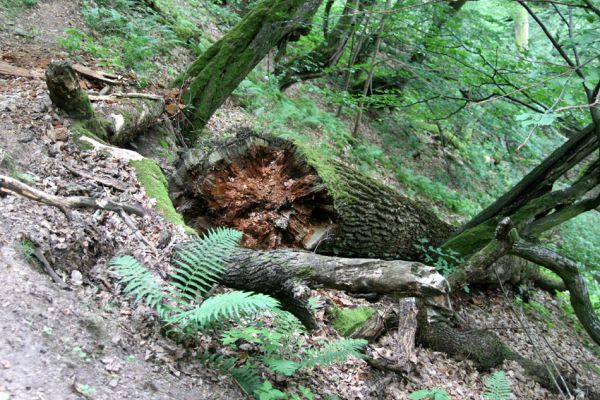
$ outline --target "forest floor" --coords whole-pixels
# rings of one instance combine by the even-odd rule
[[[123,296],[106,268],[109,258],[120,251],[130,253],[159,270],[164,267],[169,248],[186,238],[182,228],[171,224],[154,210],[143,218],[134,218],[140,233],[158,248],[163,232],[168,231],[171,239],[159,256],[140,243],[117,216],[107,212],[74,212],[75,220],[69,222],[59,210],[11,195],[0,195],[0,273],[3,288],[0,294],[0,399],[237,399],[245,397],[232,380],[200,365],[191,354],[162,336],[159,325],[147,308],[130,302]],[[31,185],[52,194],[97,196],[132,202],[153,210],[156,202],[147,196],[126,161],[96,151],[82,150],[74,143],[69,121],[52,108],[43,79],[0,75],[0,173],[14,176]],[[600,387],[600,355],[592,351],[587,339],[572,318],[565,315],[559,300],[541,292],[533,292],[529,305],[522,305],[512,293],[482,292],[473,289],[471,295],[458,299],[455,306],[474,329],[490,328],[523,355],[535,359],[550,359],[566,370],[575,372],[589,386]],[[294,379],[313,390],[319,399],[333,393],[343,399],[405,399],[415,390],[436,387],[444,388],[453,399],[481,399],[488,373],[477,371],[469,361],[457,361],[426,349],[417,348],[406,374],[402,376],[371,370],[364,361],[354,359],[332,367],[303,372]],[[65,0],[47,0],[16,15],[0,14],[0,61],[42,73],[49,61],[68,57],[56,43],[64,29],[71,26],[84,27],[77,2]],[[518,365],[509,362],[504,367],[516,399],[556,399],[560,398],[527,379]],[[24,238],[53,249],[62,262],[56,270],[69,286],[69,290],[62,289],[45,273],[24,242]],[[254,117],[229,101],[208,124],[210,133],[221,134]],[[369,347],[370,354],[394,359],[395,336],[394,332]],[[316,293],[342,307],[352,307],[364,303],[337,291]],[[336,336],[321,311],[318,316],[323,326],[306,340]],[[114,182],[112,187],[90,179],[90,175]],[[212,338],[205,337],[203,345],[210,346]],[[90,67],[95,67],[93,59],[87,59]],[[532,346],[527,334],[531,335],[536,346]]]

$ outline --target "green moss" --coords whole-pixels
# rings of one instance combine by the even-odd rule
[[[176,224],[184,227],[187,233],[196,233],[194,230],[186,225],[181,215],[175,209],[169,197],[167,180],[159,166],[152,160],[144,159],[142,160],[133,160],[129,163],[135,168],[137,179],[144,188],[148,196],[156,200],[156,206],[164,217],[168,220]]]
[[[308,278],[314,274],[314,268],[310,266],[303,266],[299,268],[298,269],[294,275],[296,279],[303,279]]]
[[[93,132],[90,128],[90,121],[75,121],[71,127],[72,137],[75,144],[79,147],[84,150],[93,150],[94,146],[85,141],[81,140],[81,136],[86,136],[95,140],[103,144],[106,144],[104,140]]]
[[[349,336],[363,325],[376,311],[370,307],[361,307],[363,306],[351,309],[345,309],[335,308],[333,312],[335,319],[333,322],[333,326],[336,330],[339,333],[343,336]]]
[[[467,230],[445,242],[441,247],[444,252],[455,251],[460,258],[467,259],[473,254],[481,249],[489,243],[494,237],[495,230],[497,225],[497,221],[493,219]]]

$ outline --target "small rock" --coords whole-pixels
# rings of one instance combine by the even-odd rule
[[[83,277],[80,271],[76,270],[73,270],[71,273],[71,283],[75,286],[81,286],[83,283]]]
[[[111,379],[108,384],[111,388],[115,388],[118,384],[118,380],[116,379]]]
[[[15,28],[14,31],[13,31],[15,35],[23,37],[30,37],[30,36],[26,31],[19,27]]]

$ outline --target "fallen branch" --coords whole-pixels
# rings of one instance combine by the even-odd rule
[[[5,62],[0,61],[0,75],[5,75],[25,77],[41,78],[45,77],[43,73],[37,71],[13,66]]]
[[[80,64],[75,64],[71,67],[81,75],[103,82],[108,83],[114,85],[118,84],[117,76],[103,71],[96,71],[84,66]]]
[[[117,212],[123,211],[129,214],[133,214],[139,216],[144,216],[147,212],[139,207],[118,203],[103,199],[98,199],[90,197],[78,196],[63,197],[48,194],[38,189],[34,188],[15,179],[0,174],[0,189],[4,191],[11,192],[34,201],[57,207],[62,210],[69,219],[71,219],[70,213],[67,209],[80,208],[89,208]]]
[[[108,95],[88,95],[89,101],[107,101],[116,100],[119,98],[141,98],[155,100],[163,100],[162,96],[145,93],[115,93]]]
[[[67,170],[75,175],[83,178],[89,180],[96,182],[104,186],[112,188],[121,192],[126,190],[125,185],[113,178],[109,178],[94,176],[83,171],[78,170],[66,163],[63,163],[63,165]]]
[[[47,259],[44,255],[39,245],[33,240],[29,237],[25,235],[21,238],[30,243],[33,255],[40,261],[45,271],[53,280],[57,284],[63,289],[69,289],[69,287],[58,275],[54,270]]]
[[[229,258],[227,272],[221,280],[227,287],[270,294],[279,299],[284,307],[298,317],[307,328],[315,328],[316,324],[308,300],[311,294],[310,288],[322,287],[339,289],[354,293],[374,293],[405,297],[424,297],[445,294],[448,286],[443,276],[436,272],[434,268],[417,262],[333,257],[316,254],[311,252],[288,250],[257,251],[239,248]]]

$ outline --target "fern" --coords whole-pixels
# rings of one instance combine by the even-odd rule
[[[261,386],[261,380],[254,365],[247,363],[240,367],[235,366],[240,361],[238,357],[212,354],[206,351],[199,355],[199,360],[205,365],[219,369],[223,372],[231,375],[242,389],[248,394],[252,394]]]
[[[511,387],[509,382],[505,375],[504,371],[498,371],[493,374],[487,379],[485,384],[486,390],[483,395],[484,399],[491,400],[509,400],[512,393]]]
[[[109,267],[119,278],[121,283],[125,284],[125,292],[129,295],[135,298],[136,301],[145,300],[148,306],[155,310],[160,314],[164,314],[163,300],[165,296],[161,282],[145,267],[137,260],[131,256],[118,256],[111,259]]]
[[[205,297],[209,291],[223,274],[225,270],[224,258],[236,248],[242,236],[241,231],[225,228],[217,228],[201,239],[187,242],[178,246],[173,256],[174,271],[171,275],[172,284],[176,290],[172,294],[177,303],[184,308],[192,307],[198,296]]]
[[[368,342],[362,339],[349,339],[345,338],[328,344],[322,349],[317,351],[313,351],[309,353],[309,357],[301,363],[301,367],[313,367],[318,364],[322,365],[328,365],[337,362],[344,361],[347,357],[351,355],[359,358],[363,358],[363,356],[360,352],[362,349]]]
[[[213,296],[207,299],[199,306],[191,310],[175,314],[167,319],[168,324],[180,323],[184,326],[192,324],[202,330],[209,328],[213,328],[218,324],[225,325],[227,320],[231,319],[238,321],[249,316],[253,316],[263,311],[270,310],[278,307],[279,302],[270,296],[239,291],[234,291]]]

